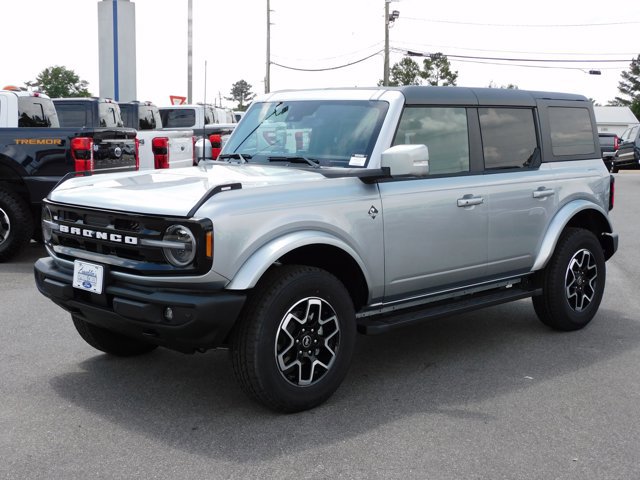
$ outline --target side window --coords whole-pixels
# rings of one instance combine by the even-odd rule
[[[595,153],[595,145],[592,125],[588,109],[584,108],[558,107],[549,107],[548,112],[551,135],[552,152],[554,156],[580,155],[591,154]]]
[[[467,114],[465,108],[432,107],[406,107],[403,113],[392,145],[415,144],[423,144],[427,146],[429,151],[429,174],[445,174],[465,172],[469,172],[469,148]]]
[[[478,108],[482,140],[485,170],[512,168],[525,168],[530,166],[539,151],[538,146],[533,110],[526,108]]]

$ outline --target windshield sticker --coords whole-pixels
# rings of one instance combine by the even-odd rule
[[[349,162],[349,166],[356,166],[361,167],[365,166],[367,159],[366,155],[360,154],[356,154],[352,155]]]

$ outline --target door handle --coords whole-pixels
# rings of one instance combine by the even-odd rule
[[[466,195],[462,198],[457,199],[457,206],[460,207],[466,207],[483,204],[484,200],[483,197],[475,197],[471,195]]]
[[[555,190],[551,189],[547,189],[543,187],[541,187],[537,190],[533,191],[533,195],[532,193],[533,198],[537,198],[539,199],[549,197],[554,195],[555,194]]]

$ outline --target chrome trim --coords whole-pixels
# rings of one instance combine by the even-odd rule
[[[188,244],[181,242],[168,241],[162,240],[140,239],[140,244],[144,246],[157,247],[163,248],[178,249],[185,249]]]

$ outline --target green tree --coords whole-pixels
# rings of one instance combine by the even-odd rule
[[[457,71],[452,71],[450,63],[446,55],[440,53],[436,53],[423,60],[423,69],[421,73],[421,77],[426,80],[429,85],[434,86],[456,86],[458,75]]]
[[[78,97],[90,97],[91,95],[87,88],[88,82],[80,79],[78,75],[73,71],[63,66],[53,66],[44,69],[36,78],[34,81],[25,82],[25,85],[31,87],[37,87],[51,98]]]
[[[394,64],[390,71],[389,86],[415,85],[419,85],[422,83],[420,66],[414,60],[407,56],[399,62]],[[378,82],[379,87],[383,85],[383,79]]]
[[[248,106],[246,103],[250,103],[255,96],[255,94],[251,92],[252,85],[247,83],[245,80],[239,80],[232,85],[230,93],[231,97],[224,97],[228,100],[238,102],[237,110],[241,111],[245,111]]]
[[[519,88],[517,85],[509,83],[510,84],[498,86],[495,82],[491,81],[490,82],[487,88],[494,88],[507,89],[511,89],[518,90]]]
[[[636,58],[631,61],[628,71],[623,71],[621,74],[622,79],[618,85],[618,90],[622,96],[616,96],[614,100],[608,102],[609,105],[620,106],[629,106],[632,111],[637,118],[640,118],[640,54]]]

